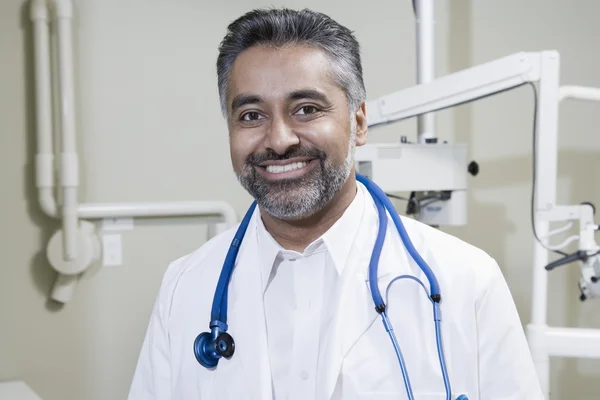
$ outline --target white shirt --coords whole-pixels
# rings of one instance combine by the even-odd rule
[[[356,232],[360,223],[360,216],[362,209],[362,192],[358,191],[353,201],[338,221],[322,236],[309,245],[302,253],[285,249],[278,244],[266,229],[261,219],[257,226],[257,233],[262,275],[269,359],[271,365],[274,400],[306,400],[315,399],[320,357],[323,353],[321,338],[326,336],[333,317],[334,303],[339,286],[340,279],[352,241],[347,234]]]

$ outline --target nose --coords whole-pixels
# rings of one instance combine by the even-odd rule
[[[296,146],[300,143],[300,139],[294,130],[284,118],[273,118],[267,133],[265,146],[278,154],[282,155],[286,153],[290,147]]]

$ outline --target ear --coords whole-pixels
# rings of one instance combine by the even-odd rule
[[[363,146],[367,141],[368,129],[368,125],[366,113],[366,104],[364,101],[360,106],[356,112],[354,117],[356,120],[356,146]]]

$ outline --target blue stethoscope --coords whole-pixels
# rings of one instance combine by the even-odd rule
[[[372,196],[378,212],[379,225],[378,232],[369,265],[369,275],[370,289],[376,311],[381,315],[383,324],[390,337],[399,362],[409,400],[414,400],[413,392],[401,350],[386,311],[386,306],[377,284],[378,264],[386,234],[388,221],[386,213],[386,209],[390,214],[404,245],[408,252],[426,276],[429,282],[430,292],[428,293],[424,284],[416,277],[409,275],[398,276],[391,281],[386,292],[386,298],[391,284],[395,281],[401,279],[413,279],[422,286],[433,306],[433,315],[435,326],[438,354],[446,392],[446,400],[451,400],[451,389],[444,356],[441,333],[441,318],[440,305],[441,297],[439,285],[433,272],[414,247],[403,225],[395,208],[384,192],[375,184],[364,176],[356,174],[357,180],[363,184]],[[237,255],[252,215],[256,207],[256,202],[253,202],[240,224],[227,253],[216,288],[212,305],[210,326],[210,332],[201,333],[194,341],[194,353],[197,360],[201,365],[207,368],[215,367],[221,357],[228,358],[234,356],[235,344],[232,337],[227,331],[227,313],[228,285],[234,268]],[[455,400],[468,400],[465,395],[461,395]]]

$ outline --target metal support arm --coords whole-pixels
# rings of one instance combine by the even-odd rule
[[[589,215],[589,208],[582,206],[556,206],[558,142],[558,111],[559,101],[567,97],[594,100],[600,99],[600,90],[570,86],[561,93],[559,74],[560,70],[559,55],[556,51],[543,51],[536,53],[518,53],[455,73],[367,102],[368,125],[372,127],[395,122],[469,102],[503,92],[528,83],[537,83],[535,145],[533,150],[534,162],[534,220],[535,236],[542,239],[533,242],[533,277],[531,322],[527,327],[529,344],[545,396],[549,398],[549,356],[575,356],[600,357],[600,351],[590,352],[590,348],[600,349],[600,331],[547,327],[548,275],[547,269],[549,245],[545,242],[550,235],[549,222],[579,220],[580,226],[579,250],[584,251],[589,257],[581,261],[582,276],[580,287],[590,296],[600,295],[600,291],[594,281],[597,257],[592,256],[598,248],[594,238],[593,215]],[[582,350],[581,343],[585,343],[587,353]]]

